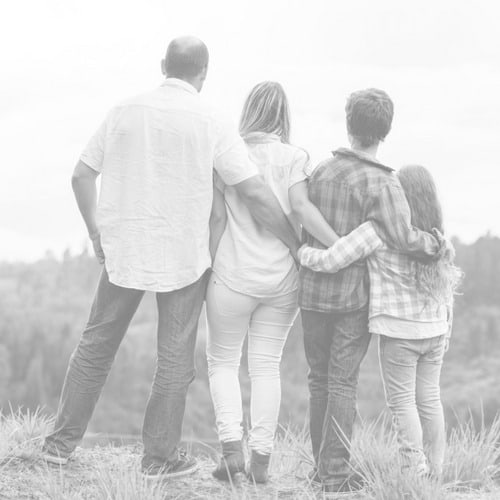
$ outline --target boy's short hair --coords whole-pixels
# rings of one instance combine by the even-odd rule
[[[362,147],[368,147],[380,141],[383,141],[390,131],[394,112],[394,105],[387,93],[379,89],[373,88],[353,92],[348,98],[345,109],[346,113],[346,123],[348,133],[359,141]]]

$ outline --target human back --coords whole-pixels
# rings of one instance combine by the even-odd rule
[[[309,197],[318,208],[326,220],[340,236],[346,235],[367,220],[382,194],[390,189],[401,189],[393,169],[372,158],[346,148],[340,148],[334,152],[332,157],[325,160],[314,170],[309,182]],[[368,282],[366,262],[364,260],[356,262],[335,274],[316,273],[306,268],[301,268],[301,278],[303,282],[301,293],[303,307],[308,309],[345,310],[360,308],[367,304],[368,296]],[[305,244],[317,248],[323,248],[322,244],[309,234],[305,232]],[[307,292],[311,289],[321,289],[325,291],[325,295],[321,297],[313,297]]]
[[[232,289],[247,294],[258,296],[272,296],[292,291],[297,288],[297,273],[294,261],[287,247],[274,235],[257,223],[234,189],[217,182],[218,188],[224,191],[225,202],[227,206],[227,226],[221,238],[214,262],[214,272]],[[244,106],[240,123],[240,131],[247,146],[249,157],[257,167],[260,174],[273,193],[298,234],[299,225],[292,215],[288,190],[291,186],[306,179],[304,171],[309,165],[309,157],[305,151],[288,143],[289,129],[288,106],[281,86],[274,82],[264,82],[254,87]]]
[[[215,120],[194,89],[189,84],[176,79],[167,79],[161,87],[126,101],[113,109],[107,119],[106,132],[106,152],[102,166],[101,193],[97,212],[98,222],[101,229],[103,250],[108,257],[108,271],[117,284],[127,286],[128,281],[127,270],[141,274],[133,284],[135,288],[162,290],[187,284],[198,277],[210,264],[203,242],[208,240],[208,223],[212,195],[211,184],[213,164],[218,138]],[[115,254],[127,254],[127,264],[122,267],[119,260],[112,259]],[[181,246],[179,240],[187,243]]]

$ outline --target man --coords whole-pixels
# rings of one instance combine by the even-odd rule
[[[306,268],[301,268],[299,300],[301,309],[306,357],[309,365],[310,413],[310,432],[317,472],[325,492],[340,493],[358,489],[362,486],[350,473],[350,456],[349,445],[356,413],[356,394],[360,365],[366,353],[370,339],[368,328],[368,279],[366,261],[359,261],[335,274],[316,273]],[[440,247],[438,241],[431,235],[411,227],[409,207],[401,186],[392,169],[379,162],[376,158],[378,147],[390,131],[393,115],[393,103],[385,92],[374,88],[352,93],[346,104],[346,123],[351,149],[343,148],[333,152],[333,157],[322,162],[312,174],[309,184],[309,196],[331,226],[342,237],[367,220],[373,221],[381,235],[389,245],[418,258],[424,258],[438,254]],[[306,244],[320,249],[322,244],[306,233]]]
[[[233,185],[250,209],[254,217],[296,252],[299,243],[277,201],[258,175],[257,168],[249,161],[245,145],[237,133],[215,117],[201,101],[199,95],[207,73],[208,51],[204,43],[194,37],[182,37],[171,41],[161,67],[166,77],[161,87],[120,104],[111,110],[103,124],[88,144],[75,168],[72,181],[76,199],[97,255],[104,267],[87,326],[69,363],[53,433],[47,437],[44,447],[45,460],[63,465],[83,437],[118,348],[145,291],[156,292],[158,311],[158,352],[157,367],[143,425],[144,454],[141,469],[149,477],[178,476],[195,471],[197,461],[178,450],[188,386],[194,377],[194,351],[198,320],[205,294],[207,271],[211,264],[209,249],[209,220],[212,202],[214,168],[227,185]],[[100,201],[97,205],[96,178],[101,173]]]

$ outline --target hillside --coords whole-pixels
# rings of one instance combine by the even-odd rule
[[[276,441],[271,467],[271,479],[269,484],[262,486],[253,484],[243,475],[239,475],[232,484],[218,482],[210,476],[214,465],[214,450],[198,445],[199,471],[194,475],[166,482],[146,481],[139,475],[140,446],[78,448],[72,459],[65,468],[47,466],[40,458],[40,443],[52,422],[38,413],[3,416],[0,421],[0,498],[20,500],[127,500],[260,499],[286,498],[292,500],[317,499],[319,491],[306,478],[311,466],[311,455],[306,434],[300,431],[282,430]],[[500,437],[500,421],[496,420],[489,430],[474,432],[467,426],[451,434],[445,464],[443,484],[400,474],[395,436],[382,425],[364,425],[359,428],[354,446],[355,467],[367,478],[365,491],[350,498],[362,500],[497,500],[500,496],[500,449],[498,445]]]

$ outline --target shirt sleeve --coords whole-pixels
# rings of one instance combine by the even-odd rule
[[[243,140],[236,131],[236,129],[227,123],[220,121],[216,127],[217,133],[217,138],[214,159],[214,168],[221,178],[224,183],[229,186],[237,184],[254,176],[259,174],[257,166],[250,160],[247,148]]]
[[[107,128],[108,128],[109,114],[91,138],[80,156],[81,161],[94,170],[100,173],[102,172],[106,137]]]
[[[359,260],[365,258],[375,251],[383,246],[383,242],[378,235],[373,224],[369,222],[365,222],[350,233],[336,241],[329,249],[317,249],[310,247],[305,247],[300,253],[300,261],[302,266],[310,268],[314,271],[321,272],[335,273],[342,269]]]
[[[309,154],[304,150],[298,148],[293,160],[291,167],[289,179],[289,183],[288,188],[289,188],[298,183],[308,179],[306,172],[310,170],[310,161]]]
[[[367,220],[372,221],[380,236],[387,244],[390,247],[407,254],[419,258],[432,257],[438,253],[439,249],[439,243],[434,236],[411,225],[411,216],[410,209],[403,189],[397,180],[394,182],[387,184],[381,191],[378,196],[373,199],[372,204],[367,213]]]

